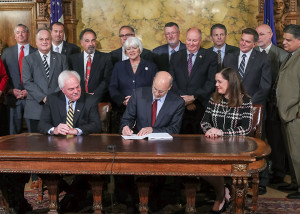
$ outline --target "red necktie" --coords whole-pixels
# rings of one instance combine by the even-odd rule
[[[192,57],[195,55],[193,54],[189,54],[188,63],[188,74],[189,78],[192,70],[193,65],[192,62]]]
[[[157,101],[156,98],[152,105],[152,127],[154,127],[155,122],[156,118],[157,106]]]
[[[23,51],[24,47],[25,46],[21,46],[21,50],[19,56],[19,67],[20,71],[21,83],[21,85],[23,81],[22,80],[22,61],[24,57],[24,49]]]
[[[86,82],[85,86],[86,90],[86,93],[88,93],[88,84],[91,68],[91,55],[88,55],[88,59],[86,67]]]

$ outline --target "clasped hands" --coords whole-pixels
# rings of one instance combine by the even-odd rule
[[[196,110],[196,105],[194,103],[195,99],[193,95],[182,95],[181,97],[184,99],[186,108],[187,110],[192,111]]]
[[[25,99],[26,98],[28,94],[27,90],[14,89],[13,88],[11,92],[16,98],[17,99]]]
[[[54,128],[53,134],[56,135],[60,135],[58,134],[65,135],[76,135],[78,134],[78,130],[74,128],[70,128],[67,124],[60,123],[57,127]]]
[[[212,128],[208,130],[205,134],[205,136],[211,138],[215,138],[223,136],[223,131],[219,129],[215,128]]]
[[[142,128],[137,134],[137,136],[141,136],[149,134],[153,132],[153,128],[151,127],[144,127],[146,128]],[[124,126],[122,130],[122,135],[129,136],[133,134],[133,131],[128,127],[130,126]]]

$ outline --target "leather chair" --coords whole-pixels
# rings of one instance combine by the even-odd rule
[[[250,137],[253,137],[261,139],[262,127],[263,108],[263,105],[253,105],[253,114],[252,129],[250,133],[249,134]]]
[[[98,109],[100,117],[102,128],[102,132],[105,133],[109,133],[110,131],[110,118],[111,108],[111,103],[107,102],[105,103],[99,103],[98,105]]]

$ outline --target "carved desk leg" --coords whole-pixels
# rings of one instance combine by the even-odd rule
[[[42,179],[45,183],[47,185],[49,198],[50,199],[50,203],[49,207],[50,211],[47,213],[52,214],[58,214],[58,188],[59,178],[61,178],[57,175],[42,175],[41,177]]]
[[[91,187],[93,195],[93,206],[94,214],[102,214],[102,208],[103,210],[102,203],[102,194],[103,184],[103,180],[101,176],[92,176],[90,180]]]
[[[9,205],[6,199],[2,193],[1,189],[0,192],[0,214],[4,214],[8,213],[9,207]]]
[[[259,174],[258,172],[253,174],[252,175],[252,208],[254,212],[257,210],[258,202],[257,204],[258,198],[258,194],[259,178]]]
[[[149,209],[148,206],[148,199],[149,191],[150,181],[149,181],[146,179],[141,179],[137,181],[138,190],[139,194],[139,201],[140,199],[139,208],[140,214],[147,214]]]
[[[194,181],[189,181],[185,183],[186,200],[186,213],[196,213],[195,203],[196,197],[196,193],[197,183]]]
[[[248,187],[248,182],[247,177],[233,177],[232,193],[233,195],[233,213],[239,214],[243,214],[244,213],[245,201],[246,196]]]

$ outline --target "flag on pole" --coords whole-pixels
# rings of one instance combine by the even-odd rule
[[[276,47],[277,45],[276,39],[275,24],[274,19],[273,4],[273,0],[265,0],[264,9],[264,19],[263,23],[269,25],[273,32],[272,41],[272,42]]]
[[[51,27],[53,23],[58,22],[64,23],[63,15],[62,6],[61,0],[51,0],[51,4],[50,9],[51,9],[50,22]]]

